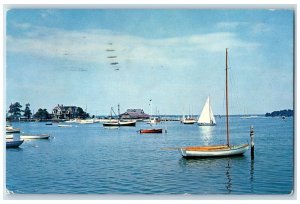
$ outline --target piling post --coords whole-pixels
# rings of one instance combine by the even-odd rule
[[[250,127],[250,131],[251,145],[251,159],[254,159],[254,129],[252,124]]]

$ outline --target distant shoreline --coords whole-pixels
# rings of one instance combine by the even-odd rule
[[[8,122],[49,122],[56,123],[68,121],[65,119],[41,119],[43,120],[35,119],[21,119],[19,120],[5,120]],[[182,117],[182,115],[155,115],[155,117],[160,117],[162,121],[180,121],[180,120]],[[254,117],[252,118],[261,117],[282,117],[281,115],[275,116],[266,116],[266,114],[246,114],[248,115],[240,114],[236,114],[232,115],[229,115],[229,117]],[[220,117],[224,119],[225,115],[215,115],[215,117],[220,118]],[[96,118],[98,118],[103,119],[107,117],[102,115],[100,116],[96,116]],[[193,118],[197,118],[200,116],[198,115],[194,115]],[[292,116],[285,116],[288,117],[294,117]]]

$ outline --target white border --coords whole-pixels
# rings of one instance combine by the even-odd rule
[[[178,9],[183,8],[192,9],[201,8],[224,9],[232,8],[241,9],[245,8],[254,9],[266,8],[295,9],[295,65],[294,80],[295,91],[294,100],[295,104],[294,109],[297,116],[297,82],[297,69],[296,65],[298,56],[297,49],[297,22],[298,24],[297,6],[298,2],[295,0],[288,0],[284,1],[280,0],[267,0],[257,2],[249,1],[249,0],[241,2],[237,1],[231,1],[225,5],[223,0],[211,0],[200,5],[198,0],[172,1],[161,3],[161,0],[144,1],[128,0],[100,1],[85,0],[81,2],[75,1],[69,1],[65,0],[61,1],[55,0],[47,2],[42,2],[39,0],[24,1],[20,0],[4,0],[1,15],[3,21],[1,21],[1,26],[4,30],[1,32],[2,38],[1,44],[3,48],[1,51],[3,58],[0,58],[4,69],[0,70],[1,80],[1,95],[2,99],[0,105],[0,114],[4,117],[0,119],[2,131],[4,132],[4,127],[3,118],[5,118],[5,109],[4,105],[5,97],[5,73],[4,68],[5,58],[5,45],[4,41],[5,33],[5,9],[8,8],[64,8],[137,8],[169,8],[171,9],[176,8]],[[286,199],[294,201],[297,199],[297,164],[298,159],[296,156],[297,162],[295,159],[295,191],[293,195],[244,195],[239,196],[233,195],[211,195],[205,196],[201,195],[197,196],[189,196],[191,197],[177,195],[173,196],[156,196],[132,195],[128,196],[108,195],[35,195],[15,195],[12,197],[8,196],[2,197],[2,200],[12,198],[18,200],[32,200],[42,199],[42,202],[53,202],[50,200],[60,200],[62,199],[69,200],[73,203],[82,202],[82,200],[89,200],[89,202],[99,202],[95,200],[106,200],[106,202],[113,200],[123,200],[122,203],[133,202],[150,202],[146,200],[175,200],[173,202],[177,203],[183,200],[194,203],[197,200],[205,200],[210,203],[219,200],[228,200],[224,202],[226,203],[230,200],[229,203],[235,202],[240,199],[247,200],[246,202],[253,202],[253,199],[266,200],[271,199],[272,203],[281,202],[280,200],[286,200],[282,202],[288,202]],[[296,127],[298,126],[297,117],[295,118],[295,130],[294,134],[295,142],[295,157],[297,150],[298,144]],[[2,148],[3,154],[0,158],[0,162],[5,165],[5,153]],[[5,179],[5,167],[0,170],[3,179]],[[0,184],[2,192],[5,192],[5,186]],[[3,146],[2,139],[1,141],[1,149]]]

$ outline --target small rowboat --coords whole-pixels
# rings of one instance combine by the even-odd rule
[[[163,131],[163,129],[141,129],[140,128],[139,133],[143,134],[144,133],[162,133]]]
[[[72,125],[60,124],[62,125],[58,125],[58,127],[69,128],[67,127],[72,127]]]
[[[44,134],[38,134],[36,135],[21,135],[20,138],[23,139],[49,139],[50,135]]]
[[[6,127],[6,133],[20,133],[20,128],[13,128],[12,126],[8,125]]]
[[[6,148],[17,148],[25,141],[23,140],[14,140],[16,141],[12,140],[8,140],[7,142],[6,140]]]

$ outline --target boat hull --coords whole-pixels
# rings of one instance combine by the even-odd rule
[[[198,126],[215,126],[217,124],[215,123],[198,123]]]
[[[6,133],[20,133],[20,129],[6,129]]]
[[[68,128],[73,126],[71,125],[58,125],[58,127],[64,128]]]
[[[142,134],[153,133],[162,133],[163,131],[163,129],[141,129],[138,131]]]
[[[6,141],[6,148],[17,148],[25,141],[23,140],[20,140],[16,141]]]
[[[183,124],[192,124],[196,123],[196,121],[182,121]]]
[[[135,122],[129,121],[122,121],[120,122],[111,122],[103,123],[103,126],[136,126],[136,122],[134,121]]]
[[[50,136],[48,135],[21,135],[20,138],[23,139],[49,139]]]
[[[242,145],[232,146],[228,147],[224,145],[216,146],[208,146],[192,147],[180,148],[179,151],[183,157],[224,157],[240,155],[244,154],[249,148],[249,146],[248,144],[244,144]]]

